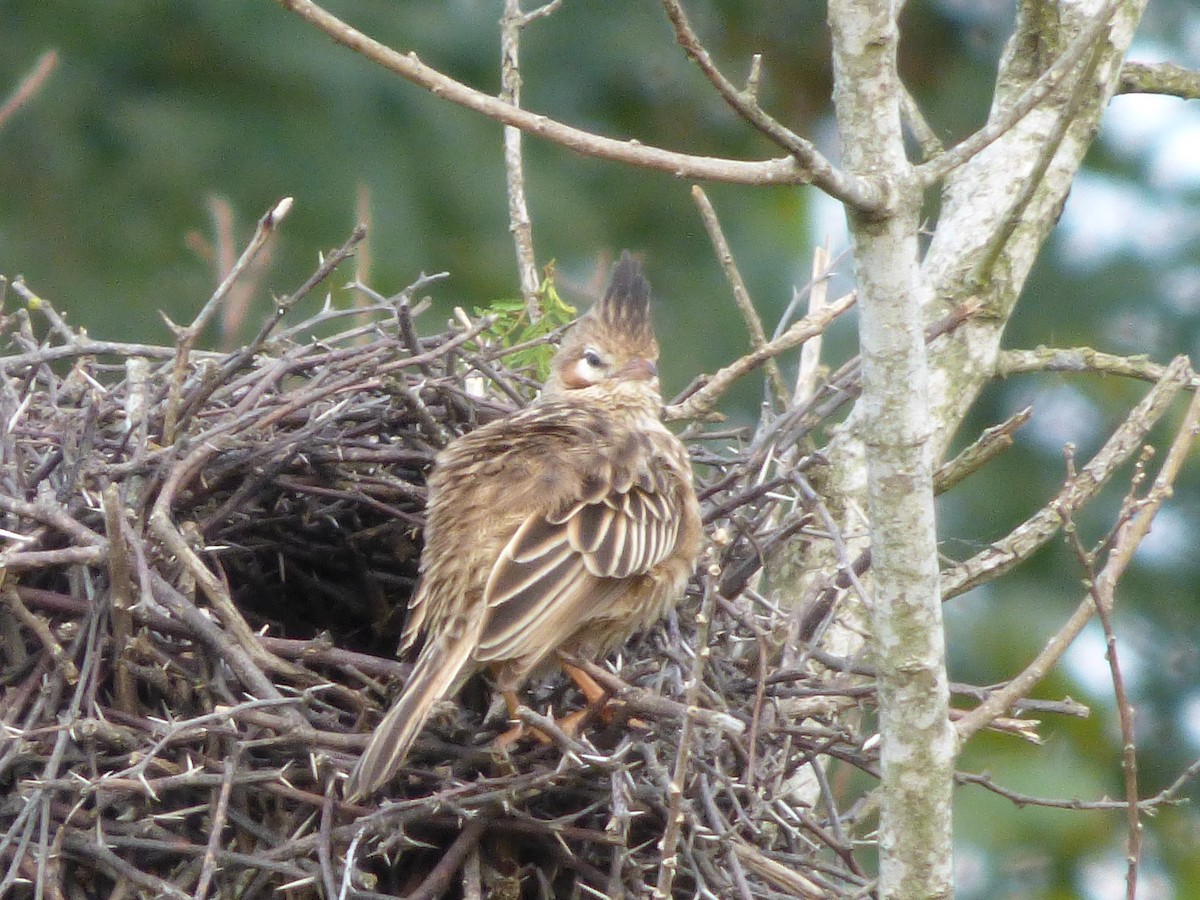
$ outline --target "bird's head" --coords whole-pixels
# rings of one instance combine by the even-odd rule
[[[560,394],[607,383],[641,382],[657,390],[657,363],[659,351],[650,316],[650,287],[634,257],[625,251],[614,268],[610,282],[602,299],[572,327],[551,364],[551,373],[543,390],[546,395]]]

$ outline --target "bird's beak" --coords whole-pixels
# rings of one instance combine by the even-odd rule
[[[618,370],[617,377],[623,380],[648,381],[657,377],[657,368],[654,361],[640,357],[635,357],[627,362]]]

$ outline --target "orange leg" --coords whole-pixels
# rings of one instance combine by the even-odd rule
[[[562,668],[585,696],[586,706],[559,719],[555,722],[568,737],[576,737],[584,724],[597,714],[608,724],[618,715],[619,702],[609,702],[610,693],[585,671],[572,663],[562,660]],[[553,743],[552,739],[536,728],[529,728],[521,722],[494,739],[498,747],[509,747],[528,733],[542,743]],[[502,694],[510,719],[516,719],[520,701],[515,691],[504,691]],[[640,720],[631,718],[626,723],[635,728],[647,728],[646,724]]]
[[[572,728],[576,728],[594,712],[598,712],[599,716],[607,723],[611,724],[618,714],[618,710],[624,705],[619,701],[610,701],[611,694],[584,670],[563,659],[561,663],[563,669],[584,695],[587,701],[586,708],[570,715],[560,723],[568,734],[573,735],[577,732],[567,729],[568,719]],[[644,729],[648,727],[645,722],[634,718],[628,718],[626,724],[634,728]]]
[[[547,735],[536,729],[527,728],[522,722],[518,721],[512,728],[498,736],[495,740],[496,746],[506,748],[514,744],[528,733],[532,734],[536,739],[543,743],[549,744],[554,743]],[[517,720],[517,708],[521,705],[516,691],[502,691],[502,694],[510,719]]]
[[[601,686],[584,670],[564,660],[561,664],[564,671],[578,687],[585,697],[590,707],[608,701],[609,692]]]

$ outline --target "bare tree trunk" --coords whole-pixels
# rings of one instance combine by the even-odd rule
[[[880,896],[887,898],[949,897],[953,895],[951,808],[955,745],[949,719],[932,481],[932,441],[936,429],[929,400],[927,362],[921,312],[917,240],[921,195],[905,152],[900,115],[901,88],[896,66],[898,8],[891,3],[833,0],[829,9],[834,51],[835,102],[847,169],[854,174],[881,178],[889,187],[890,203],[882,215],[849,214],[860,306],[860,337],[863,361],[863,394],[855,417],[867,450],[866,494],[874,585],[870,611],[880,711],[882,790],[880,832]]]

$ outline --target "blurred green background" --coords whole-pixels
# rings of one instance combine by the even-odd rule
[[[503,183],[500,127],[410,86],[333,43],[268,0],[13,2],[0,3],[0,95],[7,94],[45,49],[58,49],[60,65],[37,97],[0,131],[0,273],[18,275],[98,338],[169,341],[158,312],[186,322],[212,291],[216,275],[199,247],[212,233],[208,198],[222,196],[234,209],[239,243],[249,236],[255,219],[285,195],[297,199],[279,237],[252,323],[312,270],[318,252],[342,243],[354,224],[359,192],[369,196],[371,283],[382,292],[398,291],[421,272],[450,271],[424,327],[434,331],[455,304],[469,309],[518,294]],[[1008,332],[1008,346],[1086,344],[1117,353],[1196,354],[1200,308],[1200,107],[1169,98],[1118,98]],[[585,300],[605,261],[625,246],[642,253],[658,295],[667,393],[743,351],[747,342],[685,182],[580,157],[526,138],[527,184],[540,264],[556,260],[567,299]],[[732,115],[683,56],[657,3],[572,3],[526,30],[522,46],[525,106],[582,127],[690,152],[757,158],[779,154]],[[1200,753],[1200,577],[1195,553],[1200,496],[1194,462],[1125,582],[1117,619],[1123,663],[1137,707],[1141,793],[1158,792]],[[964,430],[962,441],[1031,402],[1036,414],[1013,451],[942,500],[942,533],[947,556],[968,556],[1037,509],[1062,481],[1062,444],[1074,441],[1082,461],[1099,446],[1144,386],[1088,376],[1018,377],[988,388]],[[1124,814],[1019,808],[978,788],[963,788],[956,803],[960,897],[1122,897]],[[1047,720],[1042,749],[991,736],[975,742],[962,762],[1019,792],[1062,798],[1121,795],[1120,744],[1099,630],[1091,630],[1039,696],[1071,695],[1094,708],[1089,721]],[[764,53],[763,104],[789,125],[836,153],[828,100],[831,84],[823,3],[689,2],[693,23],[730,77],[743,78],[752,52]],[[908,4],[901,47],[906,80],[944,140],[958,140],[983,121],[1011,3],[946,0]],[[1079,571],[1068,548],[1058,543],[1015,576],[950,603],[947,610],[953,679],[989,684],[1017,671],[1080,599]],[[839,209],[810,189],[758,189],[707,186],[768,330],[807,276],[812,245],[830,238],[836,253],[846,245]],[[498,2],[343,2],[329,7],[369,33],[487,92],[498,92]],[[1200,897],[1200,816],[1184,805],[1148,820],[1141,896]],[[1189,0],[1155,0],[1139,35],[1134,57],[1200,64],[1200,10]],[[1119,487],[1082,520],[1088,538],[1101,535],[1120,498]],[[751,416],[758,388],[750,384],[730,400],[733,415]],[[853,330],[843,324],[829,344],[834,361],[853,351]]]

